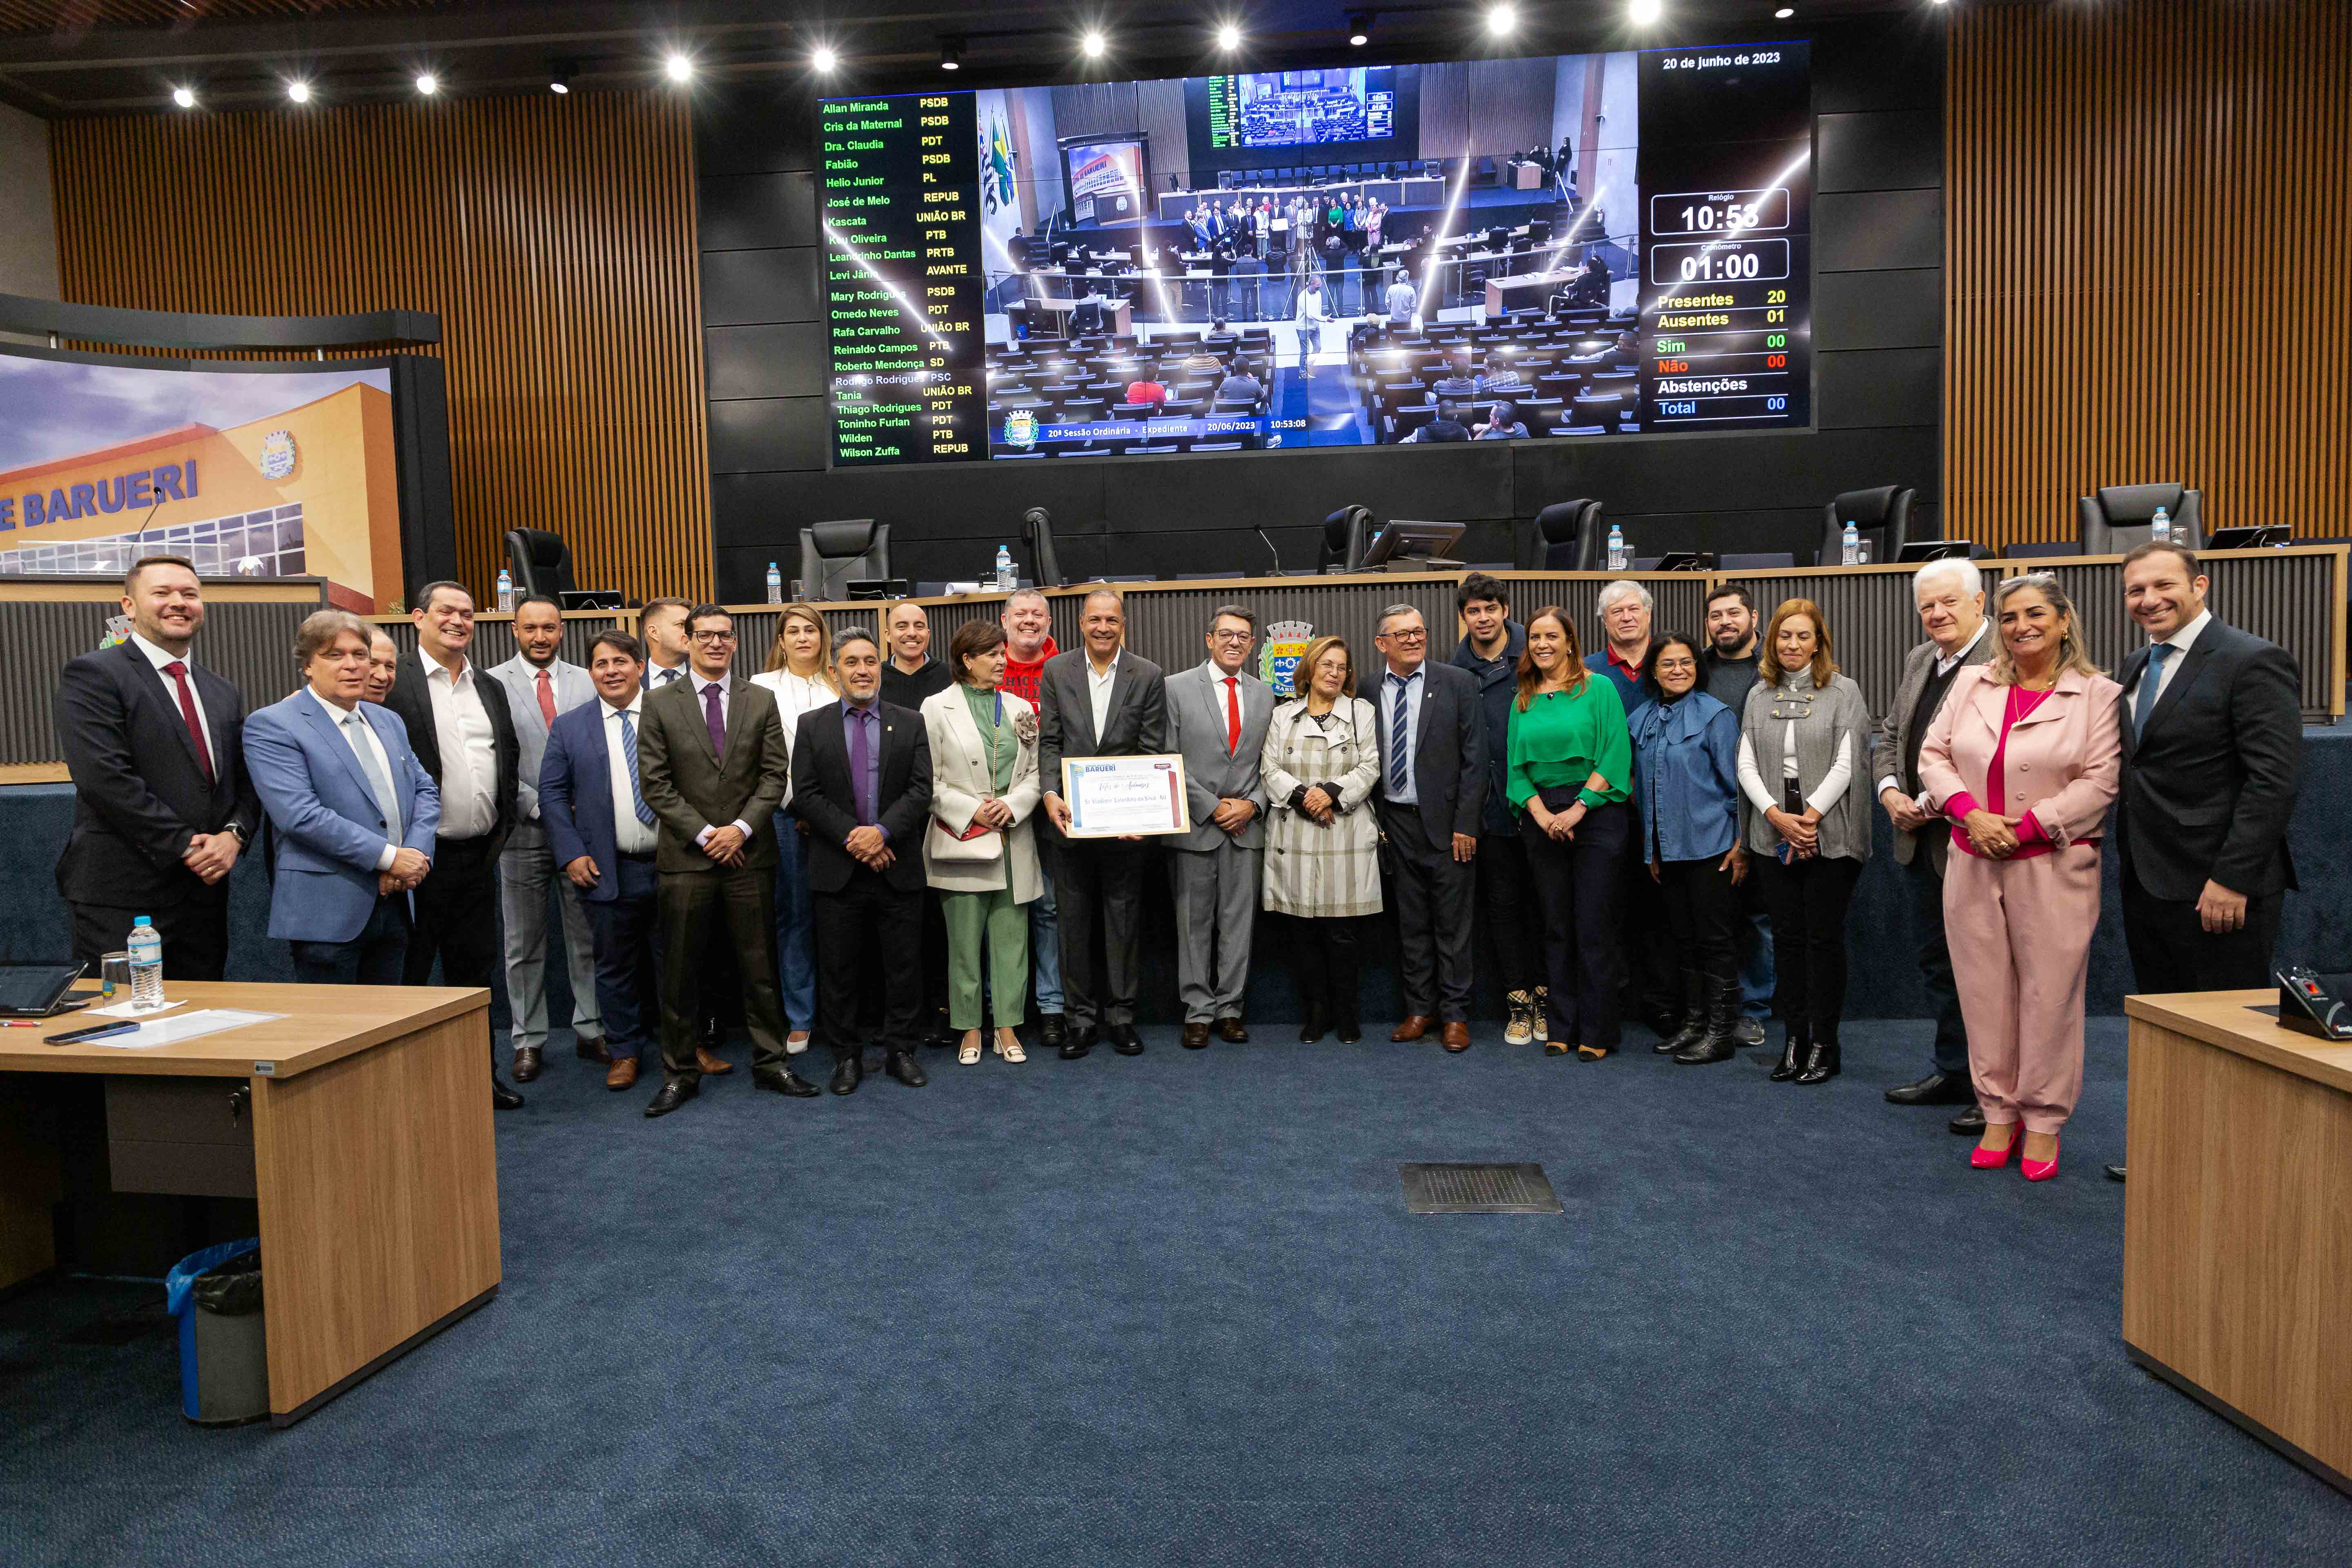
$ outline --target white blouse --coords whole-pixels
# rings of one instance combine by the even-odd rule
[[[1750,739],[1742,735],[1737,770],[1743,791],[1759,811],[1783,807],[1783,794],[1767,788]],[[1843,793],[1852,777],[1853,753],[1842,735],[1835,761],[1817,789],[1805,798],[1809,807],[1824,816]],[[1793,720],[1784,726],[1785,748],[1780,773],[1782,781],[1800,778],[1797,726]]]
[[[751,678],[753,683],[764,687],[774,695],[789,754],[800,717],[809,711],[842,700],[839,693],[825,677],[801,677],[785,670],[761,672]],[[789,781],[780,809],[790,805],[792,794]]]

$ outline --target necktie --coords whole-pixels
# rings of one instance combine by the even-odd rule
[[[1402,794],[1407,786],[1409,708],[1408,703],[1409,683],[1398,680],[1395,684],[1395,695],[1391,731],[1389,770],[1391,794]]]
[[[213,761],[186,674],[186,667],[183,661],[173,660],[163,668],[174,679],[180,709],[207,782],[215,782],[215,773]]]
[[[404,827],[396,795],[390,781],[377,763],[367,742],[364,719],[354,710],[340,721],[350,733],[352,749],[383,815],[389,837],[396,841],[404,837]]]
[[[1241,731],[1241,719],[1237,693],[1237,677],[1226,677],[1223,682],[1227,687],[1228,748],[1229,757],[1237,753]]]
[[[537,695],[539,709],[545,722],[551,726],[558,715],[551,689],[551,676],[549,671],[542,669],[537,675]]]
[[[639,754],[635,730],[630,715],[625,709],[618,712],[622,728],[625,759],[635,814],[640,822],[648,826],[655,826],[656,816],[643,796],[639,777]]]
[[[668,685],[677,678],[679,672],[675,669],[664,668],[656,670],[653,685],[656,690]]]
[[[870,747],[869,733],[874,716],[872,709],[852,706],[851,710],[851,767],[858,823],[862,826],[874,826],[875,811],[873,783],[870,774]]]
[[[721,684],[715,681],[703,688],[708,731],[714,750],[714,755],[723,759],[724,742],[726,724],[721,704]]]
[[[2156,702],[2166,660],[2177,650],[2168,642],[2151,645],[2147,664],[2143,672],[2134,702],[2134,723],[2136,735],[2143,731]]]

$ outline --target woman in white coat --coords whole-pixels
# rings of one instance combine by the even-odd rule
[[[1269,805],[1261,905],[1268,911],[1286,916],[1303,1014],[1301,1043],[1315,1043],[1329,1026],[1342,1043],[1359,1040],[1357,922],[1382,910],[1377,831],[1369,798],[1380,777],[1377,721],[1370,703],[1356,698],[1351,654],[1343,639],[1327,635],[1308,643],[1293,679],[1302,696],[1277,707],[1270,721],[1260,763]]]
[[[1006,636],[998,621],[973,621],[956,629],[948,654],[954,684],[921,703],[932,762],[932,818],[924,836],[924,854],[928,883],[940,891],[949,950],[950,1026],[962,1032],[958,1061],[973,1066],[982,1058],[982,976],[995,1025],[993,1049],[1009,1063],[1026,1060],[1016,1029],[1025,1015],[1030,968],[1027,904],[1041,895],[1042,881],[1032,818],[1041,797],[1037,754],[1038,720],[1034,705],[1000,689],[1006,656]]]

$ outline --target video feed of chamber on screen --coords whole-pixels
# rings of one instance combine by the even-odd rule
[[[1622,53],[1439,65],[1358,67],[977,92],[973,110],[979,142],[988,455],[993,458],[1135,455],[1639,431],[1638,57]]]

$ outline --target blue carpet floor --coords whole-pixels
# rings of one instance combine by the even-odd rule
[[[291,1430],[197,1431],[176,1415],[175,1350],[151,1288],[79,1282],[39,1288],[0,1307],[0,1560],[12,1564],[430,1563],[1412,1564],[2344,1562],[2352,1503],[2125,1361],[2117,1332],[2123,1191],[2098,1174],[2122,1151],[2122,1029],[2095,1021],[2087,1091],[2054,1184],[1970,1172],[1941,1110],[1896,1110],[1879,1093],[1922,1067],[1926,1025],[1856,1026],[1845,1075],[1820,1090],[1769,1085],[1762,1058],[1691,1071],[1635,1048],[1597,1066],[1481,1044],[1452,1060],[1432,1045],[1297,1046],[1289,1030],[1191,1054],[1157,1028],[1146,1056],[961,1068],[931,1052],[927,1090],[872,1079],[854,1099],[783,1102],[733,1077],[659,1123],[562,1050],[524,1110],[498,1118],[506,1283],[494,1303]],[[1413,1217],[1402,1211],[1400,1162],[1541,1160],[1568,1205],[1564,1216]],[[64,1342],[94,1324],[130,1335],[127,1343]]]

